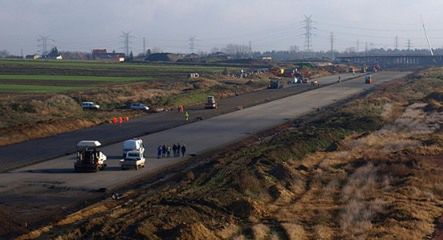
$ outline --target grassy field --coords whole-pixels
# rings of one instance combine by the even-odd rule
[[[223,67],[214,67],[187,65],[167,64],[146,64],[108,63],[93,61],[44,61],[22,60],[0,60],[0,93],[51,93],[71,91],[111,84],[116,84],[156,80],[178,80],[186,78],[187,74],[193,72],[197,72],[203,75],[209,75],[223,72]]]

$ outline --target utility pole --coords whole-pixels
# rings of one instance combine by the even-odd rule
[[[305,16],[305,20],[303,22],[305,26],[304,25],[305,32],[304,37],[305,35],[305,51],[310,52],[312,47],[312,41],[313,31],[315,28],[313,25],[313,23],[312,16]]]
[[[369,47],[368,46],[368,42],[365,42],[365,54],[366,58],[368,55]]]
[[[356,43],[356,52],[358,53],[360,50],[360,40],[357,40]]]
[[[121,39],[122,37],[123,49],[126,57],[128,57],[130,53],[130,46],[132,42],[131,43],[132,34],[131,36],[130,32],[122,32]]]
[[[188,40],[189,42],[189,48],[191,53],[194,53],[195,47],[195,42],[196,40],[194,36],[193,36]]]
[[[399,47],[398,42],[398,36],[395,36],[395,49],[398,50],[398,45]]]
[[[331,60],[334,60],[335,59],[334,50],[334,34],[332,31],[330,34],[330,39],[331,55]]]
[[[411,49],[412,44],[411,43],[411,39],[408,39],[407,42],[407,48],[409,52]]]
[[[143,49],[142,47],[143,51],[143,56],[147,55],[146,54],[146,39],[147,38],[143,37]]]
[[[50,41],[54,42],[55,41],[48,36],[44,36],[40,35],[40,36],[37,40],[39,44],[38,45],[41,49],[41,55],[44,56],[48,53],[48,45]]]
[[[23,49],[20,49],[20,55],[23,60],[25,58],[23,53]]]

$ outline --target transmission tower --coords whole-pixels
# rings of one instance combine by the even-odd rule
[[[195,43],[196,39],[193,35],[192,37],[190,37],[188,41],[189,43],[189,48],[191,53],[194,53],[195,47]]]
[[[407,42],[407,47],[408,51],[410,51],[412,47],[411,40],[412,39],[408,39]]]
[[[129,33],[131,32],[122,32],[122,34],[121,36],[123,45],[122,49],[123,49],[126,56],[129,56],[131,47],[130,46],[132,42],[131,39],[133,36]]]
[[[333,60],[335,59],[334,50],[334,34],[332,31],[330,34],[330,39],[331,55],[331,59]]]
[[[367,57],[368,56],[369,46],[368,42],[365,42],[365,56]]]
[[[146,39],[147,38],[143,37],[143,53],[142,53],[144,57],[146,54]]]
[[[356,52],[358,53],[360,50],[360,40],[357,40],[356,43]]]
[[[309,52],[312,50],[312,42],[313,30],[315,30],[315,28],[313,25],[313,23],[312,16],[305,16],[305,20],[303,21],[304,25],[305,32],[304,37],[305,35],[305,49],[308,53]]]
[[[43,36],[41,34],[37,40],[38,42],[38,47],[41,48],[41,55],[44,56],[48,53],[48,47],[50,42],[54,42],[55,40],[52,39],[48,36]]]

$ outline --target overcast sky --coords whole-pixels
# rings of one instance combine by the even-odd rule
[[[312,16],[314,23],[313,50],[326,50],[330,48],[330,32],[334,32],[336,49],[343,50],[350,47],[356,48],[358,40],[360,50],[364,50],[366,41],[369,47],[394,48],[397,35],[399,48],[406,48],[409,38],[413,48],[427,48],[420,18],[422,14],[434,49],[443,46],[443,0],[143,0],[0,0],[0,50],[5,49],[14,54],[20,54],[21,49],[27,54],[38,52],[38,35],[47,36],[54,40],[53,44],[63,51],[90,51],[94,48],[106,48],[110,50],[122,51],[123,45],[121,35],[123,31],[131,33],[131,47],[135,54],[142,51],[142,40],[146,37],[146,46],[172,52],[189,52],[189,37],[196,36],[195,49],[199,51],[209,51],[214,47],[222,48],[229,43],[248,45],[250,41],[254,50],[288,50],[291,45],[296,45],[303,50],[305,42],[304,37],[303,20],[305,15]]]

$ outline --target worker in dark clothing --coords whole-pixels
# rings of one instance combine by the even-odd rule
[[[166,157],[167,152],[167,148],[166,145],[163,145],[162,148],[162,157]]]
[[[178,153],[177,149],[178,151],[177,146],[175,143],[172,148],[173,150],[173,156],[176,157],[177,157],[177,151]]]
[[[158,159],[162,157],[162,147],[160,144],[157,149],[157,157]]]
[[[182,145],[181,148],[182,157],[184,157],[186,153],[186,146],[184,145]]]
[[[180,157],[181,146],[178,142],[177,145],[177,157]]]

